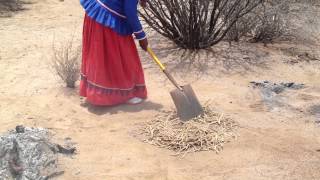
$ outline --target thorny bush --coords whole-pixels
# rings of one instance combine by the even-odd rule
[[[186,49],[203,49],[214,45],[221,41],[225,37],[228,32],[239,19],[250,12],[265,0],[153,0],[148,2],[147,8],[142,9],[140,13],[142,17],[149,26],[157,32],[175,42],[180,47]]]

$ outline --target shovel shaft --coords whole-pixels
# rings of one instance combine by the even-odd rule
[[[154,61],[160,68],[163,72],[166,68],[165,67],[157,57],[151,49],[152,48],[148,48],[147,50],[150,55]]]
[[[180,87],[182,86],[179,86],[179,85],[170,73],[165,69],[163,71],[164,73],[167,77],[172,83],[175,87],[181,91],[182,91],[184,90]]]
[[[166,69],[166,68],[157,57],[151,49],[152,48],[148,48],[147,50],[150,55],[154,61],[160,68],[163,72],[176,88],[182,91],[184,90],[181,87],[173,77]]]

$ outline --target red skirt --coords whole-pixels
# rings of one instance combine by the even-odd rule
[[[144,77],[143,70],[137,50],[133,37],[131,35],[125,36],[120,35],[112,30],[113,29],[104,26],[96,22],[89,17],[85,15],[83,31],[83,38],[82,61],[81,70],[80,93],[81,96],[86,97],[88,102],[95,105],[114,105],[123,103],[134,97],[145,98],[147,97],[147,92]]]

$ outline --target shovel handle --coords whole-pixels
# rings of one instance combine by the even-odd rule
[[[149,48],[147,50],[150,55],[154,61],[160,68],[163,72],[176,88],[182,91],[183,91],[183,90],[176,81],[173,77],[166,69],[166,68],[157,57],[153,51],[152,52],[151,48],[147,47]]]
[[[166,68],[165,67],[158,58],[155,54],[151,49],[151,48],[148,47],[147,50],[150,55],[154,61],[160,68],[163,72]]]

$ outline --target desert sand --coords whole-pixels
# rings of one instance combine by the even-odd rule
[[[190,67],[179,64],[174,71],[179,80],[185,83],[191,83],[202,103],[210,100],[213,107],[235,119],[241,125],[238,131],[239,137],[226,145],[220,155],[213,152],[201,152],[179,157],[173,156],[171,151],[140,142],[130,134],[138,122],[150,121],[159,111],[174,108],[169,93],[173,88],[153,63],[145,52],[140,51],[145,70],[149,96],[148,100],[142,104],[134,106],[126,105],[100,108],[83,105],[84,99],[80,98],[77,90],[65,88],[63,84],[50,68],[50,61],[53,41],[62,42],[74,34],[76,40],[80,41],[84,13],[77,0],[33,0],[31,4],[26,5],[27,9],[7,18],[0,18],[0,134],[20,124],[27,126],[48,128],[54,133],[56,138],[70,137],[77,145],[78,152],[73,158],[61,156],[60,163],[66,173],[56,179],[74,180],[131,179],[161,180],[226,179],[320,179],[320,128],[317,122],[320,121],[320,60],[316,58],[310,60],[310,55],[320,58],[319,41],[311,42],[303,42],[298,40],[291,42],[277,42],[269,45],[245,43],[229,45],[223,42],[212,48],[212,53],[205,58],[209,63],[199,63]],[[287,90],[281,94],[281,102],[268,106],[261,98],[260,91],[251,87],[249,81],[267,80],[277,82],[289,82],[304,83],[306,87],[299,90]],[[172,69],[179,59],[170,43],[155,33],[150,33],[150,44],[161,59]],[[309,54],[300,53],[296,54],[291,52],[290,47]],[[318,30],[314,36],[320,35]]]

